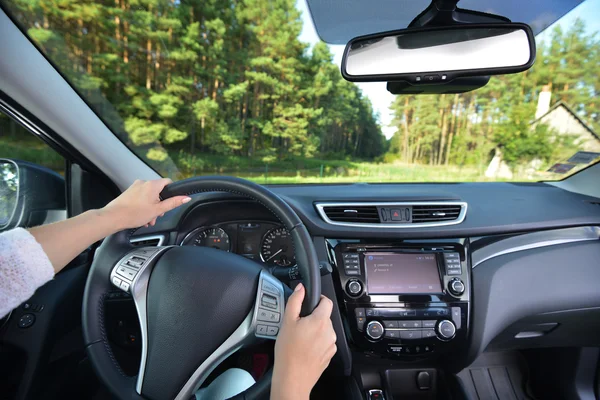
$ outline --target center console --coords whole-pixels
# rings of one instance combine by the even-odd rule
[[[408,359],[432,357],[453,351],[466,342],[469,326],[469,307],[470,277],[465,247],[459,241],[440,244],[410,243],[392,244],[362,243],[339,241],[329,241],[330,254],[339,274],[339,282],[345,308],[345,315],[352,343],[361,351],[386,357]]]

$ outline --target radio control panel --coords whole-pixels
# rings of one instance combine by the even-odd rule
[[[361,350],[390,357],[434,356],[455,350],[467,340],[469,323],[470,271],[464,246],[460,243],[431,244],[389,245],[350,243],[341,243],[334,247],[335,262],[346,309],[345,316],[351,329],[352,342]]]

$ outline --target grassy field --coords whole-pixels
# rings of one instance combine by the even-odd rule
[[[490,181],[484,174],[486,166],[441,166],[395,163],[380,163],[344,160],[304,159],[290,159],[267,165],[258,158],[251,159],[241,157],[203,154],[193,158],[186,154],[170,154],[180,173],[180,178],[204,175],[230,175],[242,177],[261,184],[333,183],[349,183],[360,182],[379,183],[402,182],[461,182]],[[24,143],[10,141],[5,138],[0,138],[0,157],[20,159],[46,166],[60,173],[64,173],[64,160],[44,143],[33,138]],[[558,175],[541,172],[537,172],[529,175],[515,175],[511,181],[534,181],[560,179]]]
[[[353,183],[357,182],[380,183],[403,182],[465,182],[488,181],[498,181],[498,179],[487,179],[484,174],[485,170],[472,166],[461,167],[457,166],[442,166],[395,164],[365,163],[354,165],[352,169],[347,169],[342,173],[325,174],[322,176],[312,170],[284,171],[271,170],[267,172],[229,171],[224,170],[214,172],[204,171],[195,175],[235,175],[262,184],[287,184],[310,183]],[[512,181],[526,182],[553,179],[557,179],[549,174],[534,174],[530,175],[514,176]],[[193,176],[191,174],[184,177]]]

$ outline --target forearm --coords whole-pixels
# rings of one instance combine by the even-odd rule
[[[301,389],[300,393],[293,388],[280,388],[276,387],[271,389],[270,400],[309,400],[310,392],[307,394],[303,388],[299,388]]]
[[[94,243],[113,233],[118,232],[122,228],[115,219],[110,217],[105,210],[91,210],[75,217],[62,221],[29,229],[29,231],[35,238],[42,247],[51,262],[56,273],[66,266],[73,259]]]
[[[312,391],[312,386],[308,387],[303,380],[298,379],[293,373],[281,371],[281,365],[278,366],[276,361],[272,378],[271,390],[270,395],[270,400],[309,400],[311,389]]]

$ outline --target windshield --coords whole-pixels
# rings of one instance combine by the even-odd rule
[[[383,83],[351,83],[344,80],[338,70],[344,46],[328,45],[319,40],[304,0],[276,0],[191,2],[175,0],[113,0],[107,1],[15,0],[2,5],[100,117],[131,150],[162,175],[178,179],[198,175],[233,175],[264,183],[396,182],[533,181],[561,179],[597,161],[600,155],[600,115],[598,108],[600,45],[598,36],[600,0],[587,0],[537,35],[537,60],[532,69],[523,73],[493,77],[485,87],[465,94],[392,96]]]

